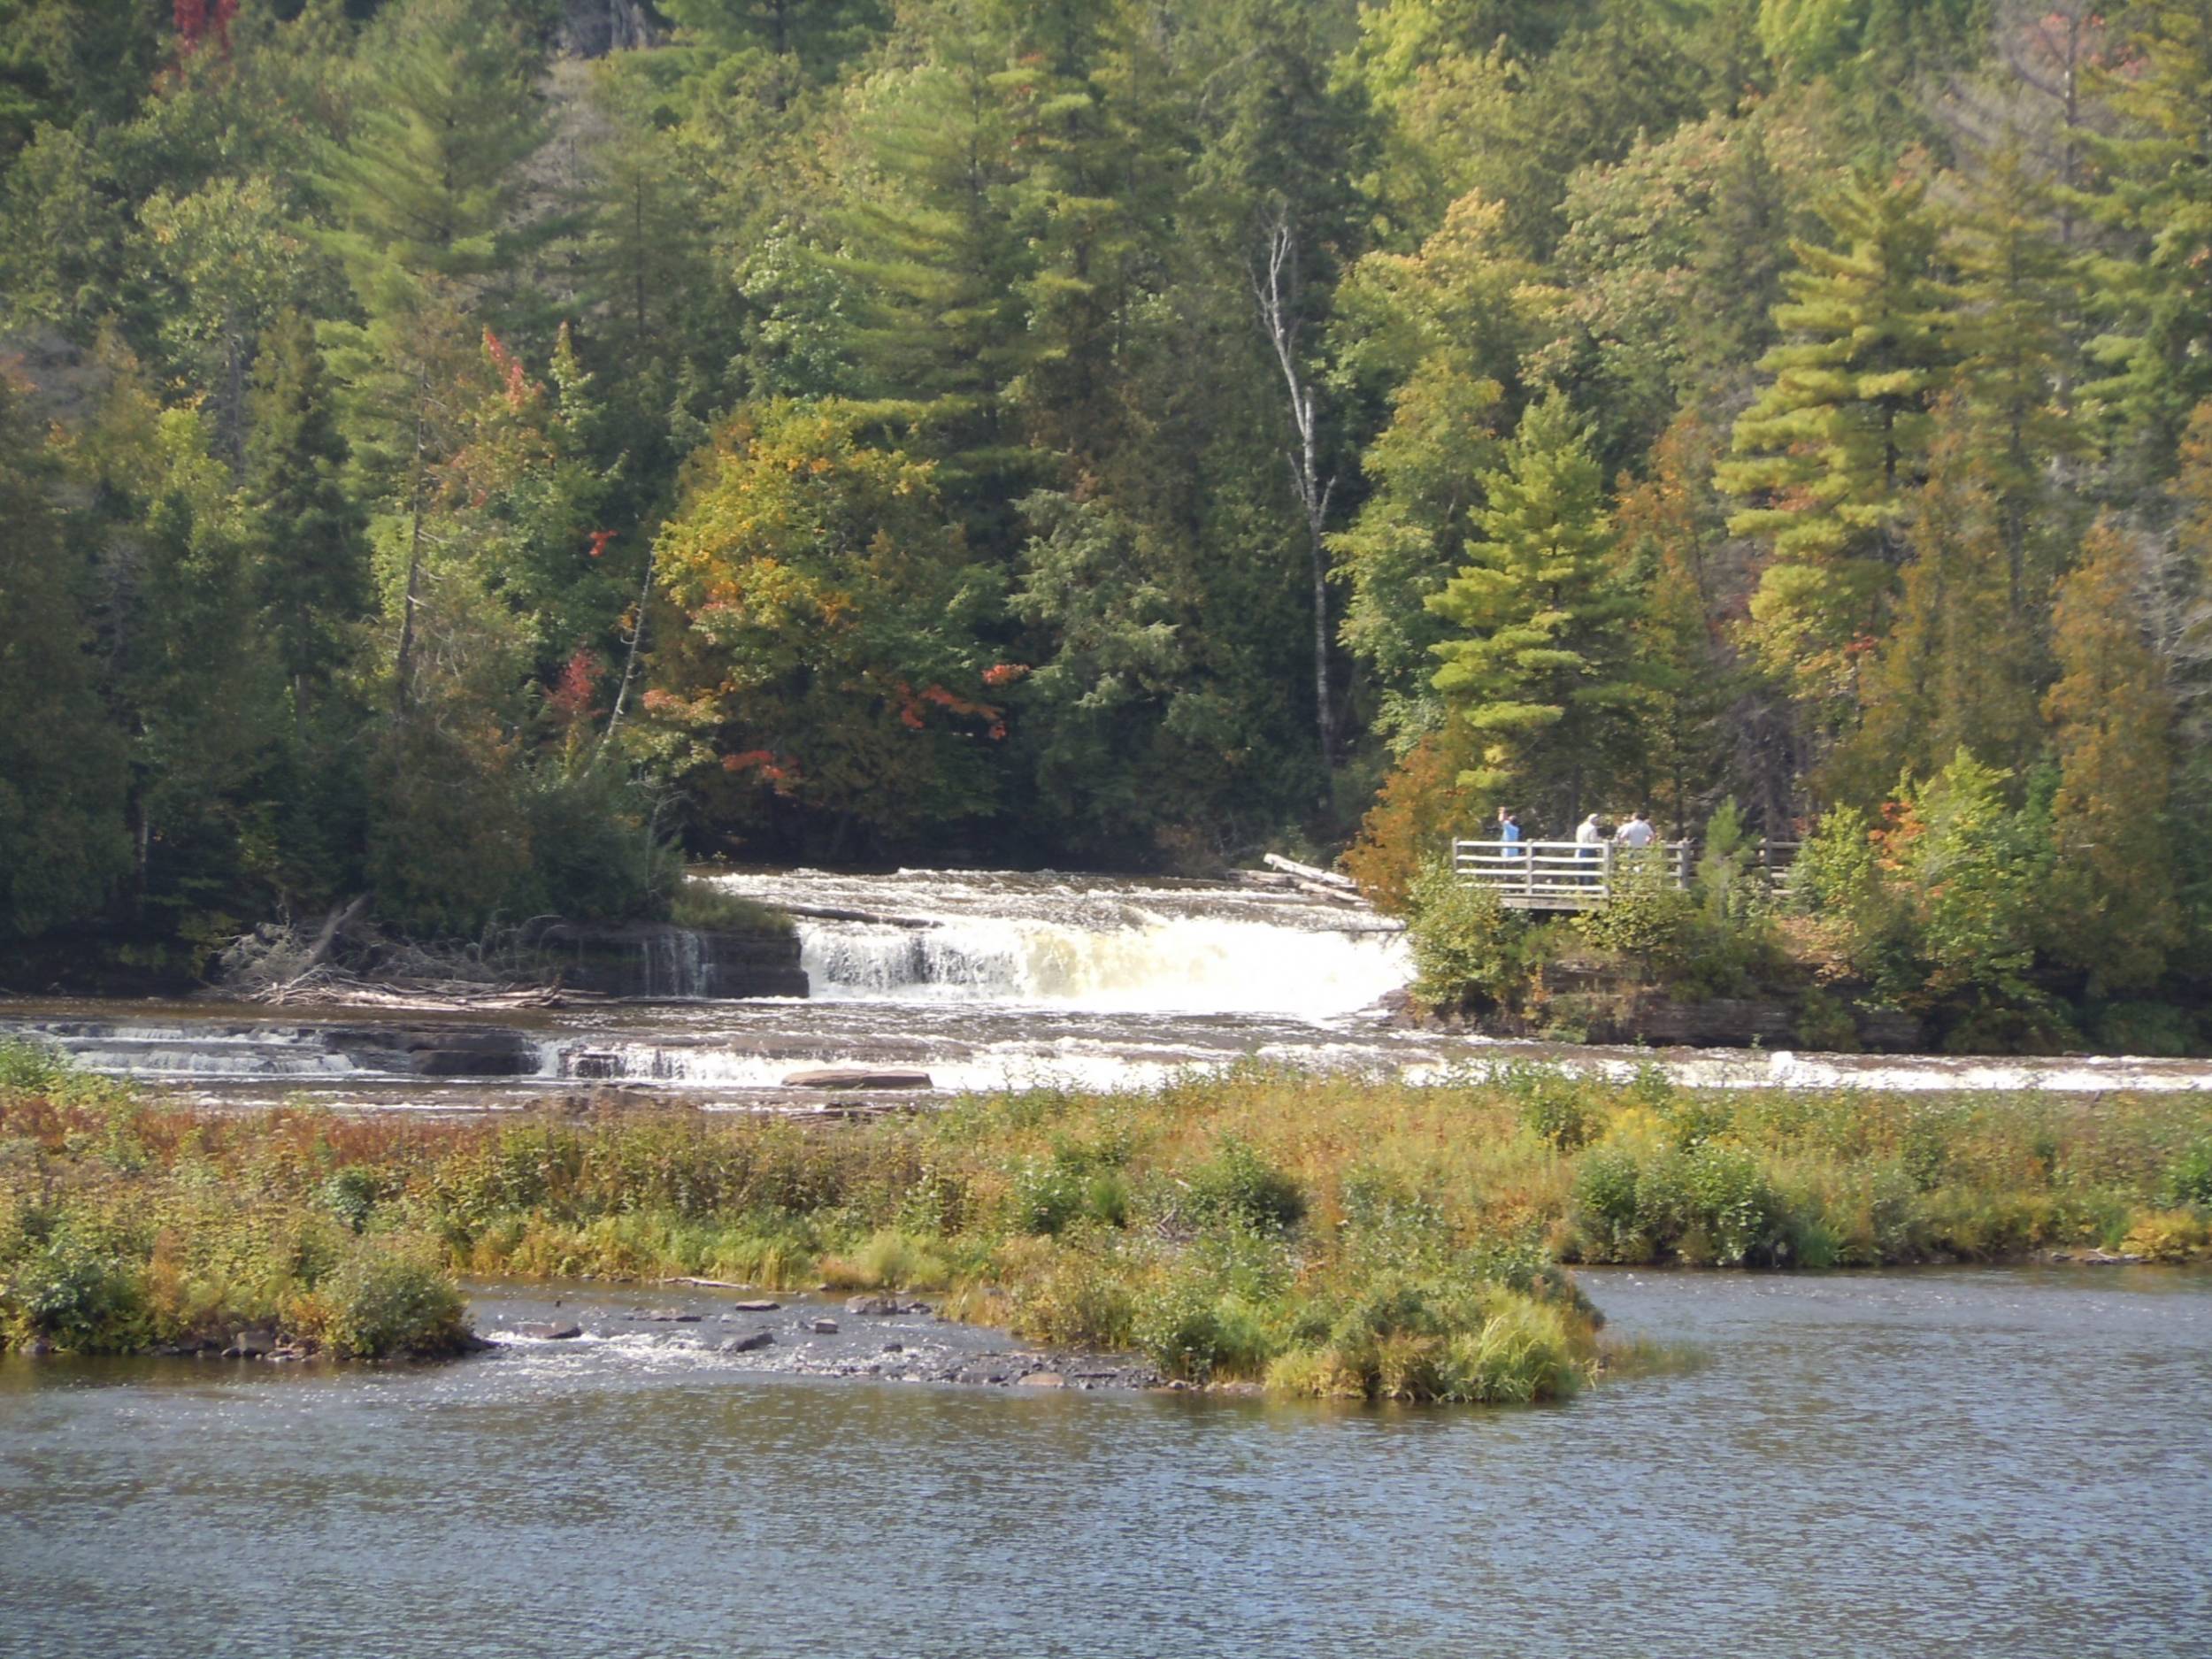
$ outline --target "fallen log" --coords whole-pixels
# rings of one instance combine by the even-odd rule
[[[1278,855],[1271,853],[1263,856],[1263,862],[1271,868],[1284,872],[1302,880],[1341,891],[1357,893],[1357,885],[1351,878],[1332,871],[1298,863]]]
[[[926,1089],[933,1087],[929,1074],[922,1071],[853,1066],[809,1069],[790,1072],[782,1079],[784,1087],[825,1089]]]
[[[938,925],[933,919],[835,907],[801,904],[779,902],[773,908],[785,913],[811,918],[895,926],[924,930]]]

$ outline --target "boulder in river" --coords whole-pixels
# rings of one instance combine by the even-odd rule
[[[838,1090],[870,1088],[887,1089],[926,1089],[933,1087],[930,1075],[924,1071],[872,1068],[853,1066],[804,1069],[786,1075],[782,1080],[784,1087]]]
[[[906,1305],[895,1297],[856,1295],[845,1302],[845,1312],[856,1316],[875,1317],[895,1316],[907,1311]]]
[[[700,1313],[676,1309],[659,1309],[632,1313],[628,1317],[635,1321],[657,1323],[700,1323],[703,1317]]]
[[[522,1324],[515,1327],[518,1334],[528,1338],[549,1340],[566,1340],[580,1338],[584,1333],[580,1325],[568,1322],[536,1322]]]
[[[836,1320],[827,1317],[818,1317],[810,1322],[810,1330],[817,1334],[836,1334],[840,1329]]]
[[[226,1357],[266,1357],[277,1348],[277,1339],[273,1332],[264,1330],[235,1332],[233,1336],[232,1345],[226,1352]]]
[[[764,1328],[746,1335],[727,1339],[719,1345],[719,1351],[726,1353],[742,1353],[754,1351],[775,1345],[775,1340],[772,1333]]]
[[[778,1301],[765,1299],[752,1299],[734,1302],[732,1305],[733,1310],[742,1312],[764,1312],[779,1310],[781,1305]]]

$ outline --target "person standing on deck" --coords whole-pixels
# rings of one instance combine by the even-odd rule
[[[1617,844],[1634,849],[1645,849],[1653,841],[1655,833],[1645,810],[1639,809],[1618,830],[1614,839]]]
[[[1501,808],[1499,811],[1499,841],[1504,844],[1502,856],[1510,858],[1520,856],[1519,846],[1523,837],[1517,813],[1508,809]]]
[[[1584,861],[1594,860],[1601,856],[1601,847],[1605,839],[1598,813],[1593,811],[1585,818],[1578,828],[1575,838],[1579,849],[1578,857]],[[1593,873],[1583,873],[1581,880],[1587,882],[1597,879]]]

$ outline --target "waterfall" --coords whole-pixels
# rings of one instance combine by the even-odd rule
[[[684,999],[709,997],[712,993],[712,967],[700,933],[688,929],[669,928],[651,933],[639,941],[641,995]]]
[[[1402,939],[1394,933],[1286,926],[1260,920],[1184,916],[1117,917],[1110,925],[1094,926],[1043,918],[947,915],[925,928],[818,921],[801,925],[801,955],[816,999],[951,1000],[1118,1011],[1256,1012],[1322,1018],[1366,1007],[1407,981],[1410,969]]]

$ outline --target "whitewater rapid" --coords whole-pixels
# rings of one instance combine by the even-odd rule
[[[82,1003],[0,1010],[0,1026],[62,1047],[89,1069],[149,1079],[210,1105],[288,1101],[343,1109],[483,1110],[608,1087],[680,1095],[714,1109],[823,1103],[787,1079],[810,1068],[849,1066],[924,1071],[937,1095],[1034,1088],[1157,1089],[1184,1077],[1252,1065],[1445,1085],[1529,1064],[1618,1079],[1655,1064],[1680,1084],[1731,1088],[2067,1091],[2212,1087],[2212,1063],[2078,1056],[2046,1060],[1719,1050],[1655,1051],[1477,1038],[1399,1028],[1385,1003],[1412,975],[1405,936],[1387,918],[1279,888],[1061,874],[910,871],[870,875],[788,871],[702,876],[735,896],[796,908],[808,999],[681,999],[465,1015],[339,1008],[304,1015],[191,1004]],[[419,1026],[509,1041],[517,1062],[511,1075],[443,1079],[405,1074],[376,1033]]]

